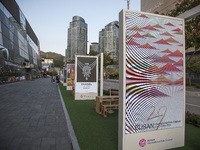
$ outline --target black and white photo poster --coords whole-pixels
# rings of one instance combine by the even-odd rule
[[[76,68],[75,75],[75,100],[80,100],[95,99],[97,95],[98,91],[98,57],[96,56],[76,56],[75,59],[75,64]]]

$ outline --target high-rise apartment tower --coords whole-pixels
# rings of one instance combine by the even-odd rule
[[[67,62],[69,62],[73,60],[75,60],[75,55],[86,55],[87,53],[87,25],[82,17],[78,16],[74,16],[72,22],[70,22],[70,26],[68,30],[68,34],[67,51]]]
[[[116,60],[118,60],[118,44],[119,30],[117,26],[115,26],[119,24],[119,22],[118,21],[114,21],[106,25],[104,29],[102,29],[99,33],[99,48],[100,50],[98,51],[105,53],[110,54],[110,57]]]

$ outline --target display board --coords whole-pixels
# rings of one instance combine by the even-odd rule
[[[93,99],[94,100],[98,94],[98,57],[96,56],[82,56],[76,55],[75,58],[75,100],[89,100]]]
[[[59,73],[59,79],[62,84],[62,70],[60,70]]]
[[[67,68],[65,66],[63,69],[63,86],[66,86],[67,84]]]
[[[119,63],[120,62],[120,93],[119,128],[119,149],[142,149],[166,149],[183,146],[184,145],[185,99],[185,79],[184,75],[185,73],[184,66],[185,62],[184,31],[184,20],[180,19],[147,13],[125,10],[120,11],[119,25],[120,29],[119,41],[120,45]]]
[[[74,87],[75,75],[75,65],[73,64],[67,64],[67,88],[65,89],[70,90],[72,90],[73,85]]]

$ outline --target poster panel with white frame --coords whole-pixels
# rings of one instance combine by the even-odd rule
[[[184,67],[185,62],[184,31],[184,20],[170,17],[135,11],[126,10],[122,10],[119,17],[120,23],[119,25],[120,29],[119,43],[120,43],[120,83],[120,92],[119,96],[122,101],[120,101],[119,120],[119,149],[132,149],[133,146],[136,149],[165,149],[183,146],[184,145],[185,99],[185,91],[184,76],[185,72]]]
[[[74,87],[75,75],[75,64],[67,64],[67,90],[72,90],[73,85]]]
[[[66,86],[67,84],[67,68],[65,66],[63,69],[63,86]]]
[[[96,96],[98,96],[98,56],[86,56],[76,55],[75,58],[75,100],[92,100],[96,99]]]

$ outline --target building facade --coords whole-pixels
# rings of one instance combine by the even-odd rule
[[[43,59],[42,64],[42,68],[43,70],[46,69],[48,69],[46,70],[50,72],[54,70],[54,60],[52,59]]]
[[[118,60],[118,53],[119,49],[118,44],[119,30],[117,26],[115,26],[119,24],[119,22],[118,21],[114,21],[106,25],[104,29],[102,29],[99,33],[99,52],[101,52],[105,53],[110,54],[110,57],[116,60]]]
[[[74,16],[72,22],[70,22],[70,26],[68,30],[68,34],[67,49],[67,62],[69,62],[75,60],[75,55],[86,55],[87,53],[87,24],[83,18],[79,16]]]
[[[141,11],[153,13],[165,14],[171,10],[176,8],[175,7],[175,6],[178,1],[176,0],[141,0]]]
[[[90,47],[90,51],[100,52],[99,51],[99,44],[95,42],[91,43]]]
[[[0,79],[1,79],[0,83],[9,81],[10,76],[14,80],[22,76],[26,77],[26,79],[31,79],[40,75],[41,69],[40,50],[39,41],[29,23],[20,9],[18,5],[15,0],[0,0]]]

